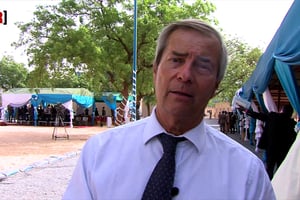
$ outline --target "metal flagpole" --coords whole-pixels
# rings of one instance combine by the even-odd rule
[[[133,67],[132,84],[132,88],[133,102],[132,119],[134,121],[136,121],[136,85],[136,81],[137,63],[137,0],[134,0],[134,24],[133,41]]]

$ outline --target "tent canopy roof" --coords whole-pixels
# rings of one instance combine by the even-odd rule
[[[84,88],[14,88],[2,93],[5,94],[67,94],[85,96],[89,96],[93,97],[94,96],[93,93],[88,90]]]
[[[273,98],[274,101],[278,108],[279,108],[284,105],[289,104],[290,102],[286,93],[276,73],[274,71],[273,73],[270,80],[268,84],[268,86],[270,93]],[[294,75],[295,79],[296,87],[300,85],[300,65],[298,66],[291,66],[291,69]]]
[[[41,103],[44,105],[47,104],[53,104],[64,103],[73,100],[78,104],[83,107],[88,108],[86,107],[91,107],[94,103],[94,98],[93,93],[86,89],[82,88],[34,88],[36,89],[30,88],[15,88],[7,91],[2,94],[2,105],[5,109],[9,104],[13,107],[20,107],[30,102],[36,106]]]
[[[269,89],[273,99],[277,106],[280,106],[289,103],[291,103],[298,113],[300,113],[300,104],[299,106],[300,98],[299,86],[300,80],[300,42],[299,38],[300,32],[300,21],[298,20],[300,16],[300,0],[295,0],[289,10],[264,53],[260,58],[256,67],[252,74],[242,87],[242,93],[241,95],[244,99],[251,100],[255,97],[260,98],[265,91]],[[262,103],[259,99],[260,104]]]

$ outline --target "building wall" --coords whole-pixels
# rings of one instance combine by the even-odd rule
[[[220,112],[224,111],[231,112],[232,110],[231,106],[229,102],[219,102],[221,103],[216,103],[214,107],[208,107],[205,109],[205,113],[209,118],[209,111],[211,111],[212,112],[211,117],[214,118],[218,118],[219,111]]]

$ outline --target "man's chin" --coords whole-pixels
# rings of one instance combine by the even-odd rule
[[[190,117],[195,114],[195,110],[187,106],[181,107],[175,106],[177,107],[171,106],[172,107],[168,108],[168,113],[174,117]]]

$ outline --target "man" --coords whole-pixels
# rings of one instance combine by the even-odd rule
[[[225,73],[227,61],[227,53],[219,33],[208,25],[198,20],[189,19],[172,23],[163,30],[158,39],[155,59],[153,66],[153,75],[157,104],[150,117],[108,130],[89,139],[84,147],[70,183],[64,195],[64,199],[168,199],[174,198],[179,199],[275,199],[273,190],[262,163],[255,155],[225,135],[205,124],[203,120],[205,108],[208,102],[214,95]],[[172,190],[168,190],[167,198],[160,196],[151,198],[145,194],[151,174],[162,155],[169,152],[164,152],[165,144],[161,143],[161,133],[165,133],[174,137],[185,138],[185,141],[177,143],[175,175],[172,185]],[[161,188],[154,188],[158,192]],[[166,181],[162,178],[161,182]]]
[[[106,112],[105,107],[102,107],[101,121],[100,125],[102,128],[103,125],[106,121]]]

